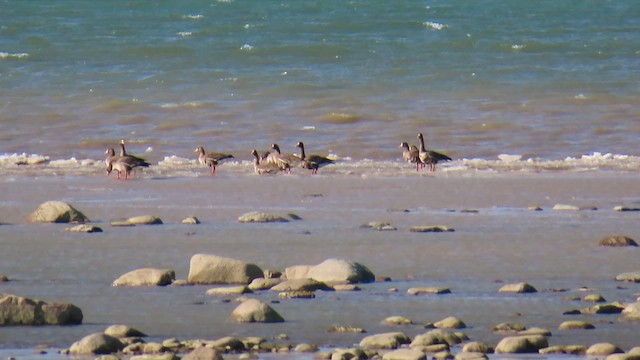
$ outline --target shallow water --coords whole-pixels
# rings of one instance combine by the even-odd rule
[[[563,311],[592,305],[563,299],[598,292],[609,301],[634,302],[640,289],[637,285],[612,281],[619,272],[637,271],[637,248],[598,248],[597,241],[606,235],[621,234],[633,237],[640,229],[637,213],[613,212],[614,205],[638,205],[640,188],[636,174],[505,174],[498,176],[463,176],[440,173],[435,176],[360,177],[298,174],[272,177],[242,176],[222,172],[214,178],[204,172],[202,176],[117,181],[102,176],[4,177],[0,184],[3,197],[0,215],[1,252],[0,273],[14,280],[0,285],[3,292],[53,301],[69,301],[79,306],[85,315],[84,324],[76,327],[18,327],[0,328],[3,349],[30,348],[43,343],[62,349],[82,337],[116,323],[125,323],[149,333],[154,341],[176,336],[180,339],[214,339],[228,335],[273,337],[284,332],[292,343],[310,342],[325,346],[351,346],[372,333],[400,330],[412,336],[425,332],[421,325],[454,315],[467,322],[469,338],[495,344],[503,336],[491,333],[491,328],[500,322],[515,321],[552,330],[551,345],[614,342],[627,349],[637,345],[637,323],[619,322],[617,315],[562,316]],[[267,270],[302,264],[315,264],[332,257],[361,262],[379,276],[389,276],[393,281],[364,284],[359,292],[321,292],[312,300],[280,300],[272,305],[287,321],[281,324],[233,324],[225,321],[236,304],[204,294],[211,286],[144,288],[118,288],[109,286],[118,276],[140,267],[174,268],[178,278],[187,278],[190,257],[197,253],[208,253],[250,261]],[[23,218],[43,201],[54,199],[70,202],[105,230],[98,234],[76,234],[63,231],[65,224],[27,224]],[[239,224],[238,216],[252,210],[299,214],[303,220],[282,224]],[[110,227],[110,221],[142,214],[160,215],[165,225],[142,227]],[[540,292],[529,295],[498,295],[497,290],[505,283],[530,282]],[[556,330],[561,321],[581,319],[594,323],[596,330],[571,332]],[[420,286],[450,287],[452,295],[408,296],[407,288]],[[446,224],[456,232],[423,234],[408,232],[409,226]],[[379,324],[382,319],[396,314],[411,318],[416,324],[397,329]],[[361,229],[359,225],[372,221],[388,221],[399,230],[384,232]],[[596,211],[561,212],[550,210],[557,203],[599,207]],[[363,327],[368,334],[338,334],[326,332],[333,325]],[[194,214],[204,222],[196,226],[178,224],[182,218]],[[266,301],[278,300],[276,294],[268,291],[250,295]],[[541,213],[525,210],[531,204],[543,207]]]

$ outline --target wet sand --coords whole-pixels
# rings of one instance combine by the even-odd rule
[[[4,177],[0,179],[0,236],[0,273],[14,280],[0,285],[1,292],[53,301],[69,301],[84,310],[84,325],[72,327],[0,328],[4,356],[16,348],[30,348],[42,343],[63,349],[82,337],[112,324],[128,324],[150,334],[153,341],[173,337],[181,339],[214,339],[229,335],[269,337],[285,333],[291,343],[315,343],[322,346],[352,346],[369,334],[399,330],[412,337],[427,331],[421,326],[454,314],[470,327],[464,330],[471,339],[495,345],[503,336],[490,331],[495,324],[508,321],[551,330],[550,345],[615,343],[627,350],[637,345],[638,323],[621,322],[618,315],[561,315],[567,310],[592,306],[586,302],[569,301],[565,298],[599,292],[609,301],[634,302],[640,292],[640,285],[614,282],[616,274],[638,270],[638,248],[600,248],[596,242],[606,235],[640,236],[640,213],[612,211],[616,205],[640,206],[640,180],[632,173],[440,174],[425,176],[369,177],[296,174],[276,177],[240,176],[222,171],[215,177],[144,177],[124,182],[101,176]],[[393,281],[364,284],[360,292],[319,292],[313,300],[280,300],[272,305],[287,321],[281,324],[233,324],[225,321],[236,304],[224,300],[233,298],[205,296],[208,286],[149,288],[114,288],[109,285],[120,275],[141,267],[173,268],[180,279],[187,278],[190,257],[197,253],[215,254],[252,262],[267,270],[302,264],[316,264],[330,257],[362,262],[378,276],[389,276]],[[78,208],[105,231],[99,234],[79,234],[64,232],[65,224],[27,224],[23,218],[48,199],[66,201]],[[252,210],[299,215],[303,220],[280,224],[239,224],[236,218]],[[121,228],[109,226],[110,221],[148,213],[161,217],[165,225]],[[537,294],[497,294],[502,284],[526,281],[538,289]],[[406,289],[421,286],[449,287],[450,295],[409,296]],[[565,320],[586,320],[596,325],[594,330],[558,331],[557,326]],[[395,314],[411,318],[416,324],[397,328],[379,324],[382,319]],[[450,233],[411,233],[409,226],[443,225],[456,229]],[[359,228],[370,221],[388,221],[398,230],[381,232]],[[326,332],[333,325],[363,327],[368,334],[340,334]],[[595,211],[555,211],[551,208],[557,203],[598,207]],[[193,226],[180,224],[181,218],[195,214],[203,223]],[[250,295],[265,301],[277,300],[277,293],[266,291]],[[528,206],[541,206],[543,211],[527,211]]]

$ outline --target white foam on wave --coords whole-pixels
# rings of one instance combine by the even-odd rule
[[[197,14],[193,15],[185,15],[181,18],[185,19],[198,20],[203,18],[205,17],[201,14]]]
[[[8,59],[10,58],[21,59],[29,57],[29,54],[27,53],[15,53],[1,52],[0,50],[0,59]]]
[[[251,51],[255,48],[251,45],[246,43],[242,46],[241,46],[240,50],[245,51]]]
[[[448,27],[447,25],[440,23],[429,21],[425,21],[427,22],[423,22],[423,26],[435,30],[443,30],[443,29]]]
[[[189,31],[183,31],[179,32],[175,35],[182,37],[188,37],[193,35],[193,33]]]
[[[36,165],[48,163],[50,161],[50,157],[37,154],[28,154],[24,153],[20,154],[15,153],[13,154],[6,154],[0,155],[0,165],[4,167],[4,166],[25,165]]]

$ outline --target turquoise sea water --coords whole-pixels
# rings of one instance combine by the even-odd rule
[[[597,152],[630,155],[638,155],[640,70],[640,5],[635,1],[279,1],[174,1],[150,2],[1,0],[0,21],[0,153],[39,154],[56,159],[101,158],[106,146],[115,146],[121,137],[155,151],[149,156],[156,161],[171,155],[190,157],[196,145],[250,159],[249,150],[267,148],[273,141],[292,152],[297,141],[304,139],[310,151],[335,154],[340,157],[398,160],[400,141],[415,142],[416,132],[424,132],[428,145],[454,157],[495,159],[501,152],[551,160]]]

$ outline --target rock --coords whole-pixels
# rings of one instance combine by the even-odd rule
[[[596,356],[601,355],[608,355],[616,353],[623,353],[625,352],[616,345],[609,343],[597,343],[590,346],[586,351],[585,355],[592,355]]]
[[[423,334],[416,336],[411,343],[411,347],[422,346],[426,346],[438,344],[446,344],[450,346],[453,346],[462,342],[462,339],[456,334],[447,330],[441,329],[436,329],[427,332]]]
[[[121,276],[112,283],[112,286],[163,286],[170,285],[175,279],[175,271],[166,269],[142,268],[127,273]]]
[[[582,300],[582,301],[589,302],[595,302],[597,303],[606,301],[604,297],[602,295],[598,294],[592,294],[585,296]]]
[[[636,207],[624,206],[620,205],[622,206],[616,206],[612,209],[615,211],[626,212],[633,212],[640,211],[640,208]]]
[[[435,328],[457,329],[466,328],[466,324],[462,321],[454,316],[451,316],[446,318],[435,323],[434,324]]]
[[[35,223],[85,223],[90,221],[84,214],[67,203],[58,201],[49,201],[42,204],[33,212],[27,216],[27,221]]]
[[[450,294],[451,292],[449,288],[426,287],[415,287],[414,288],[410,288],[406,291],[410,295],[437,294],[435,295],[446,294]]]
[[[633,282],[640,282],[640,271],[636,272],[630,272],[624,273],[617,275],[615,279],[616,281]]]
[[[539,206],[534,205],[532,206],[527,207],[527,210],[532,211],[543,211],[543,208]]]
[[[360,287],[354,284],[337,284],[333,285],[333,290],[338,291],[360,291],[361,289]]]
[[[197,217],[193,216],[189,216],[181,221],[182,224],[190,225],[194,225],[199,224],[201,223],[199,219]]]
[[[392,316],[385,318],[382,322],[383,324],[390,325],[409,325],[413,323],[412,320],[402,316]]]
[[[271,214],[255,211],[247,213],[241,215],[237,220],[242,223],[253,222],[261,223],[282,222],[288,222],[289,220],[281,215]]]
[[[136,329],[126,325],[110,325],[104,332],[105,334],[116,338],[133,337],[146,337],[146,334]]]
[[[493,353],[495,349],[491,346],[485,343],[477,341],[473,341],[465,344],[462,349],[462,352],[481,353],[485,354],[488,353]]]
[[[182,360],[224,360],[222,356],[218,350],[213,348],[203,346],[197,348],[193,350],[189,353],[182,357]]]
[[[417,232],[421,233],[426,232],[454,232],[455,230],[446,226],[440,225],[436,225],[434,226],[413,226],[409,228],[410,233],[411,232]]]
[[[248,288],[254,291],[263,290],[267,290],[278,284],[280,281],[280,279],[274,278],[257,278],[252,280],[252,281],[248,286]]]
[[[519,283],[513,284],[507,284],[503,286],[499,289],[499,293],[536,293],[537,291],[534,287],[527,283],[523,282]]]
[[[317,351],[318,351],[318,346],[314,344],[303,344],[305,343],[296,345],[293,351],[299,353],[313,353]]]
[[[238,286],[232,286],[220,287],[214,288],[207,290],[206,295],[240,295],[248,293],[252,293],[254,292],[244,285],[240,285]]]
[[[69,303],[58,303],[54,302],[50,303],[41,300],[31,299],[13,295],[5,294],[0,294],[0,326],[5,325],[28,325],[32,326],[37,325],[73,325],[82,324],[83,316],[81,309],[74,305]]]
[[[278,296],[281,299],[311,299],[315,298],[315,293],[312,291],[285,291],[279,293]]]
[[[637,346],[632,348],[626,353],[630,354],[635,355],[640,355],[640,346]]]
[[[622,311],[622,318],[625,320],[640,320],[640,301],[638,301],[638,302],[627,305]]]
[[[255,299],[248,299],[240,304],[231,314],[229,320],[235,322],[243,323],[252,322],[272,323],[281,322],[285,322],[283,317],[267,304]]]
[[[526,330],[526,326],[522,324],[518,323],[501,323],[495,326],[494,325],[493,331],[499,333],[517,333]]]
[[[357,349],[353,348],[351,349],[338,349],[334,350],[331,354],[331,360],[364,360],[369,358],[362,349]]]
[[[461,352],[463,353],[456,354],[454,358],[456,360],[488,360],[489,358],[485,353],[479,352]]]
[[[495,353],[538,353],[540,349],[548,347],[548,341],[544,336],[536,335],[526,336],[512,336],[504,338],[499,342],[495,349]]]
[[[141,216],[137,216],[128,218],[124,222],[129,225],[158,225],[163,224],[162,220],[159,218],[155,216],[149,215],[143,215]]]
[[[364,338],[360,341],[359,345],[364,348],[371,349],[397,349],[401,345],[410,343],[410,338],[402,332],[390,332],[388,333],[384,333],[371,335]]]
[[[215,349],[219,349],[227,351],[243,351],[247,349],[244,342],[239,339],[235,337],[230,336],[226,336],[213,341],[211,341],[206,344],[207,347],[210,347]],[[257,341],[258,343],[262,343],[262,341]]]
[[[572,211],[597,210],[597,207],[593,206],[583,206],[579,207],[574,205],[560,204],[556,204],[553,208],[553,210],[560,211]]]
[[[622,353],[620,354],[612,354],[607,356],[605,360],[640,360],[640,355],[636,354]]]
[[[565,321],[560,324],[559,327],[560,330],[566,330],[585,329],[595,329],[595,326],[587,322],[581,321]]]
[[[622,312],[624,308],[624,305],[614,302],[615,303],[603,304],[598,304],[591,307],[580,310],[581,314],[617,314]]]
[[[154,342],[151,342],[147,343],[143,343],[142,346],[142,353],[147,354],[156,354],[161,353],[168,352],[168,349],[164,347],[161,343]]]
[[[100,227],[86,224],[81,224],[71,227],[65,228],[65,231],[73,232],[94,233],[103,232],[103,231]]]
[[[309,272],[313,266],[309,265],[296,265],[285,268],[284,278],[289,280],[298,279],[310,279]]]
[[[0,275],[0,283],[4,282],[8,282],[9,280],[9,278],[8,277],[4,275]]]
[[[263,271],[257,265],[243,262],[239,260],[212,255],[202,254],[196,254],[191,259],[189,272],[187,280],[192,284],[248,284],[254,279],[262,277]]]
[[[154,354],[147,354],[131,356],[128,360],[179,360],[179,358],[175,354],[171,352],[166,352],[168,353]]]
[[[294,279],[284,281],[270,288],[271,291],[276,291],[280,292],[287,291],[310,291],[312,292],[317,290],[332,291],[333,289],[323,282],[311,279]]]
[[[565,346],[553,346],[545,348],[539,350],[539,353],[543,355],[548,354],[562,354],[581,355],[585,355],[587,348],[581,345],[567,345]]]
[[[370,222],[360,226],[360,228],[365,229],[371,229],[381,231],[393,231],[398,229],[390,224],[391,223],[385,222]]]
[[[352,333],[366,333],[366,330],[362,328],[346,326],[333,326],[327,330],[327,332]]]
[[[120,360],[119,356],[108,354],[106,355],[101,355],[96,357],[95,360]]]
[[[518,332],[517,334],[520,335],[540,335],[545,336],[547,337],[552,335],[551,331],[547,329],[535,327]]]
[[[69,350],[69,353],[75,355],[107,354],[116,353],[124,348],[123,344],[118,339],[103,333],[95,333],[85,337],[78,341],[72,344]]]
[[[415,349],[408,349],[402,348],[404,349],[399,349],[387,352],[382,356],[382,360],[426,360],[427,358],[425,353],[419,350]]]
[[[329,284],[336,283],[369,283],[375,281],[375,275],[365,266],[360,263],[336,259],[328,259],[313,267],[309,271],[308,276],[312,279]]]
[[[598,243],[599,246],[622,247],[625,246],[638,246],[638,244],[632,239],[626,236],[619,235],[617,236],[608,236],[601,239]]]

